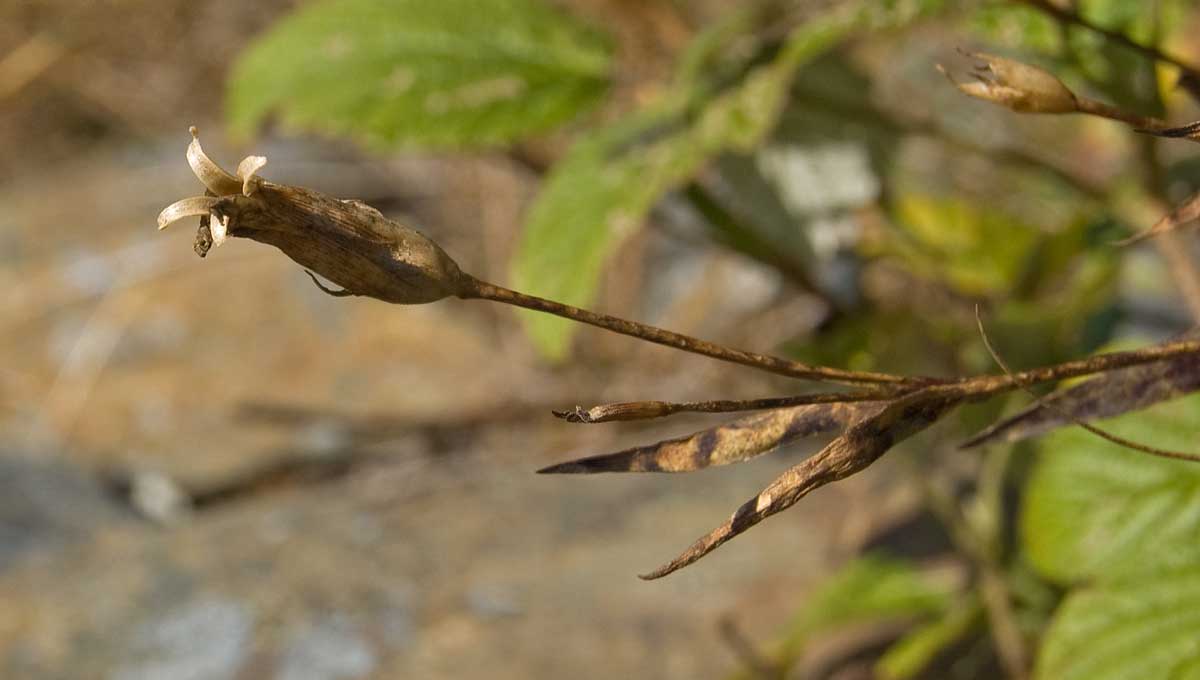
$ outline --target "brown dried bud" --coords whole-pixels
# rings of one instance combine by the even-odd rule
[[[249,156],[240,163],[236,177],[222,169],[204,154],[192,127],[193,139],[187,154],[190,167],[208,189],[209,196],[186,198],[167,207],[158,217],[159,229],[185,217],[202,216],[201,235],[196,251],[203,256],[209,248],[221,245],[228,236],[248,238],[277,247],[293,260],[344,288],[345,294],[367,296],[398,304],[423,304],[469,291],[472,281],[440,247],[418,231],[383,216],[379,211],[359,201],[338,199],[310,189],[268,182],[256,174],[266,163],[265,157]]]
[[[1054,75],[1040,68],[1003,57],[982,53],[963,53],[972,58],[979,60],[972,72],[976,81],[961,83],[954,80],[940,64],[938,68],[960,90],[968,95],[1004,106],[1014,111],[1025,113],[1072,113],[1078,111],[1078,102],[1074,94]]]

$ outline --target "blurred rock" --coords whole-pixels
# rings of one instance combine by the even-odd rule
[[[57,549],[85,538],[100,527],[128,516],[105,491],[101,484],[59,459],[33,457],[10,453],[0,455],[0,572],[29,557]]]
[[[0,573],[0,678],[35,678],[348,680],[352,678],[517,678],[709,677],[734,661],[716,631],[719,615],[735,610],[753,635],[767,635],[791,609],[777,600],[806,583],[836,542],[840,522],[828,519],[857,504],[843,497],[863,481],[873,472],[807,500],[801,511],[780,516],[691,568],[662,581],[644,583],[635,577],[723,518],[714,501],[731,508],[792,461],[790,455],[700,475],[611,476],[577,479],[534,475],[522,445],[504,450],[492,446],[456,454],[455,464],[426,460],[365,467],[334,483],[240,499],[197,512],[189,520],[164,528],[136,522],[102,527],[93,539]]]

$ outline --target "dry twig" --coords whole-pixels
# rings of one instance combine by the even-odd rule
[[[209,160],[195,138],[188,148],[187,160],[210,194],[176,201],[159,215],[160,229],[184,217],[202,217],[195,247],[200,256],[234,236],[274,245],[299,264],[343,288],[330,294],[367,296],[395,304],[422,304],[450,297],[489,300],[550,313],[651,342],[795,378],[865,386],[859,391],[757,400],[682,403],[636,402],[568,412],[561,417],[587,422],[660,416],[684,410],[717,412],[746,409],[770,409],[727,424],[656,444],[556,465],[541,472],[685,471],[743,461],[799,437],[841,430],[841,434],[818,453],[789,470],[738,509],[730,520],[693,544],[677,558],[642,578],[658,578],[692,563],[769,516],[786,509],[814,490],[863,470],[898,443],[934,424],[956,406],[1035,384],[1200,356],[1200,339],[1187,338],[1130,352],[1112,353],[1022,372],[954,379],[903,376],[817,366],[723,346],[643,324],[580,309],[502,288],[467,275],[438,245],[414,229],[391,220],[362,202],[337,199],[310,189],[273,183],[257,176],[267,159],[248,156],[233,176]]]
[[[1028,384],[1017,383],[1019,387],[1035,399],[1035,407],[1044,407],[1055,411],[1066,420],[1107,441],[1132,450],[1160,457],[1195,462],[1200,462],[1200,455],[1163,449],[1139,443],[1114,434],[1085,422],[1073,414],[1061,410],[1056,403],[1034,393]],[[982,340],[991,357],[1007,376],[1013,377],[1012,371],[991,343],[985,330],[978,305],[975,310],[978,329]]]

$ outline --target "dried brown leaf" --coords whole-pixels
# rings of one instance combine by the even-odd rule
[[[1171,138],[1185,138],[1189,139],[1200,140],[1200,121],[1183,126],[1160,129],[1140,129],[1136,131],[1156,136]]]
[[[797,439],[838,431],[854,422],[877,415],[886,405],[880,402],[845,403],[808,405],[762,412],[684,436],[613,453],[587,457],[546,467],[538,473],[656,472],[683,472],[744,461]]]
[[[1019,441],[1077,421],[1090,421],[1112,417],[1185,395],[1200,389],[1200,354],[1187,354],[1155,362],[1112,371],[1046,397],[1041,405],[1035,404],[1012,416],[990,426],[964,442],[962,449],[990,443]]]
[[[954,391],[933,387],[898,399],[888,404],[873,416],[857,421],[844,433],[815,455],[785,472],[756,496],[739,507],[728,521],[697,541],[675,559],[652,572],[640,576],[647,580],[660,578],[691,564],[764,519],[790,507],[810,492],[825,485],[848,477],[866,468],[899,442],[928,427],[961,401],[961,395]]]

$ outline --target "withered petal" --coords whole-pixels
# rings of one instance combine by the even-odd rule
[[[173,223],[184,218],[208,215],[214,206],[219,202],[219,198],[208,196],[199,196],[182,199],[171,204],[160,213],[157,219],[159,231]]]
[[[187,149],[187,160],[195,176],[210,190],[218,196],[222,196],[236,194],[242,191],[242,181],[230,174],[209,158],[202,149],[198,139],[198,129],[193,125],[189,130],[192,135],[192,140]]]
[[[252,195],[257,188],[258,179],[256,173],[267,164],[267,158],[264,156],[246,156],[239,164],[237,170],[237,175],[242,181],[242,191],[244,195],[248,197]]]

